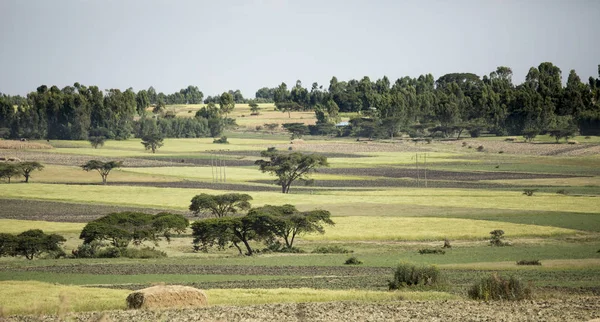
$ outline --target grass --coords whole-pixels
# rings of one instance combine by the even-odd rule
[[[531,197],[522,196],[522,191],[501,191],[458,189],[418,189],[395,189],[360,191],[314,191],[309,194],[292,193],[287,195],[276,192],[251,192],[254,206],[289,203],[304,208],[322,208],[327,210],[329,206],[350,205],[356,206],[348,213],[332,213],[336,216],[351,215],[364,215],[380,205],[393,205],[402,206],[406,205],[442,207],[495,209],[592,213],[598,214],[600,210],[600,198],[559,195],[552,193],[537,193]],[[75,189],[70,185],[38,184],[0,184],[0,193],[5,198],[23,198],[91,203],[115,204],[178,209],[186,210],[193,195],[201,193],[219,194],[227,192],[217,190],[120,186],[79,186]]]
[[[17,234],[30,229],[42,229],[45,233],[72,234],[74,233],[79,234],[85,225],[81,223],[70,223],[58,222],[38,221],[20,220],[6,219],[0,219],[0,233],[4,233]]]
[[[130,291],[101,288],[94,288],[46,283],[33,281],[2,281],[0,285],[0,302],[4,314],[51,314],[73,312],[111,310],[118,310],[127,308],[125,300]],[[458,299],[457,295],[441,292],[392,292],[357,290],[318,290],[307,288],[290,289],[285,287],[277,289],[212,289],[204,290],[208,297],[209,305],[251,305],[273,303],[291,303],[314,302],[343,301],[360,301],[373,302],[403,300],[451,300]]]
[[[465,240],[487,238],[491,230],[500,229],[510,233],[511,237],[550,236],[573,235],[578,231],[561,228],[479,220],[443,218],[393,217],[370,216],[335,217],[335,226],[326,228],[325,235],[313,234],[302,237],[306,240],[321,241],[325,240],[334,241],[347,241],[351,240],[372,241],[426,240],[441,240],[445,238]]]
[[[512,223],[545,226],[559,227],[578,230],[600,232],[600,216],[596,214],[582,213],[563,213],[559,212],[545,213],[517,213],[511,214],[464,214],[448,215],[448,217],[459,218],[475,219],[508,223]]]
[[[11,315],[16,314],[56,314],[59,310],[80,312],[81,311],[97,311],[119,309],[126,309],[125,299],[129,291],[125,290],[117,290],[102,288],[88,288],[84,287],[53,284],[33,281],[0,281],[0,308],[2,308],[5,314]]]
[[[90,274],[59,273],[41,272],[0,272],[0,281],[24,281],[33,280],[43,282],[73,285],[91,286],[102,285],[135,284],[169,283],[180,284],[184,284],[210,282],[237,281],[262,280],[290,278],[294,276],[231,275],[186,274],[151,274],[129,275],[118,275],[112,274],[108,275]]]

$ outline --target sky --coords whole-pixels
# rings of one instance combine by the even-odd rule
[[[252,97],[260,87],[275,87],[283,81],[290,87],[299,79],[308,89],[315,81],[327,88],[332,75],[341,81],[369,76],[373,81],[386,75],[392,82],[397,78],[431,73],[436,78],[451,72],[470,72],[482,76],[494,71],[498,65],[512,67],[514,84],[522,83],[529,68],[548,60],[562,69],[564,82],[570,70],[574,68],[585,83],[590,76],[598,77],[600,58],[600,0],[451,0],[445,1],[423,0],[408,1],[398,0],[229,0],[193,1],[125,0],[121,1],[45,0],[0,0],[0,93],[25,95],[43,84],[64,87],[78,82],[84,85],[96,85],[103,89],[113,88],[141,90],[151,87],[168,94],[190,85],[196,86],[208,96],[239,88],[246,97]]]

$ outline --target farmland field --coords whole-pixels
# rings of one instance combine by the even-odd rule
[[[192,139],[167,139],[155,154],[145,151],[139,140],[109,141],[98,150],[83,141],[0,142],[0,156],[44,163],[44,171],[34,171],[28,184],[20,178],[0,182],[0,233],[16,234],[32,228],[59,234],[67,239],[63,246],[67,259],[44,256],[32,260],[10,257],[0,257],[0,319],[17,320],[38,317],[43,321],[70,315],[85,320],[103,316],[112,321],[143,319],[177,320],[179,311],[141,312],[124,311],[126,295],[131,291],[162,283],[190,285],[207,291],[209,308],[186,310],[188,316],[213,320],[250,319],[328,320],[329,313],[366,320],[451,320],[475,316],[482,320],[511,320],[580,321],[600,317],[600,141],[597,137],[577,138],[579,145],[556,144],[546,137],[539,137],[539,143],[507,142],[500,138],[489,138],[424,142],[402,139],[383,141],[358,141],[343,138],[311,137],[292,141],[280,129],[272,133],[255,128],[265,123],[314,122],[314,114],[305,112],[282,113],[265,104],[259,116],[251,116],[248,106],[237,106],[232,115],[241,128],[227,134],[229,145],[212,144],[212,138]],[[164,252],[167,258],[69,258],[82,241],[78,236],[86,223],[110,213],[124,211],[155,213],[164,211],[186,215],[193,222],[209,215],[194,216],[188,209],[192,198],[200,193],[219,194],[231,192],[248,193],[253,206],[293,204],[301,211],[320,209],[329,210],[336,225],[324,227],[326,232],[300,235],[294,244],[299,253],[272,252],[260,241],[250,242],[259,254],[242,257],[234,247],[194,251],[191,230],[155,244],[148,242],[134,248],[150,247]],[[282,194],[272,175],[260,172],[254,163],[267,148],[327,155],[329,166],[312,175],[313,184],[293,183],[289,194]],[[468,299],[467,291],[476,280],[494,273],[519,278],[533,287],[533,300],[519,303],[504,302],[491,304]],[[445,280],[438,286],[388,291],[388,282],[400,262],[422,265],[437,265]],[[122,167],[111,172],[104,186],[97,171],[85,172],[80,166],[91,159],[124,161]],[[490,231],[503,229],[508,247],[490,247]],[[193,116],[200,106],[169,106],[181,117]],[[445,239],[452,245],[442,253],[420,254],[420,249],[442,249]],[[542,265],[516,265],[519,260],[539,260]],[[323,253],[318,250],[334,246],[346,252]],[[343,264],[351,255],[363,262],[359,265]]]

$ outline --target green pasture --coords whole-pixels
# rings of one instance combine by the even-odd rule
[[[17,234],[30,229],[41,229],[46,233],[69,234],[79,234],[85,225],[81,223],[72,223],[58,222],[40,221],[20,220],[6,219],[0,219],[0,233]]]
[[[576,141],[580,143],[600,143],[600,136],[576,136],[568,140],[572,141]],[[556,139],[547,134],[545,135],[538,135],[534,138],[533,143],[555,143]],[[476,139],[486,141],[486,140],[493,141],[503,141],[508,137],[488,136],[484,136]],[[524,137],[520,136],[513,136],[519,141],[524,142]],[[567,145],[564,139],[561,139],[560,143]]]
[[[352,190],[342,191],[317,190],[310,193],[297,193],[283,194],[276,192],[250,192],[255,206],[269,204],[278,205],[287,203],[296,205],[304,209],[322,208],[328,210],[330,206],[343,205],[348,209],[346,213],[333,213],[334,216],[359,215],[369,215],[381,205],[397,205],[400,212],[405,205],[467,208],[573,212],[598,214],[600,210],[600,198],[580,196],[560,195],[553,193],[538,193],[530,197],[523,195],[521,191],[500,191],[465,189],[428,189],[422,188],[404,189],[396,189],[357,191]],[[221,194],[227,191],[203,189],[164,188],[129,186],[101,186],[93,185],[77,186],[76,190],[72,185],[29,183],[31,184],[0,184],[0,194],[5,198],[16,198],[65,201],[83,203],[116,204],[135,206],[181,209],[187,209],[191,198],[200,193]],[[349,205],[355,205],[354,209],[346,207]]]

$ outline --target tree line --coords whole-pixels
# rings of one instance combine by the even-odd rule
[[[337,121],[339,112],[360,112],[361,116],[351,121],[356,136],[391,136],[400,129],[418,136],[428,129],[446,136],[467,130],[475,137],[483,130],[498,135],[522,135],[569,129],[579,130],[583,135],[600,135],[600,64],[598,68],[598,78],[590,77],[587,83],[582,81],[575,71],[571,69],[565,87],[562,83],[562,71],[548,61],[530,69],[523,83],[515,85],[512,80],[512,69],[502,66],[482,77],[471,73],[453,73],[444,75],[435,80],[431,74],[422,75],[417,78],[403,77],[393,83],[385,76],[375,81],[366,76],[360,80],[339,81],[336,77],[332,78],[327,89],[315,82],[309,90],[299,81],[290,89],[284,82],[275,88],[261,88],[256,94],[257,98],[272,100],[282,112],[301,110],[315,110],[318,122],[311,130],[311,135],[335,130],[331,124]]]

